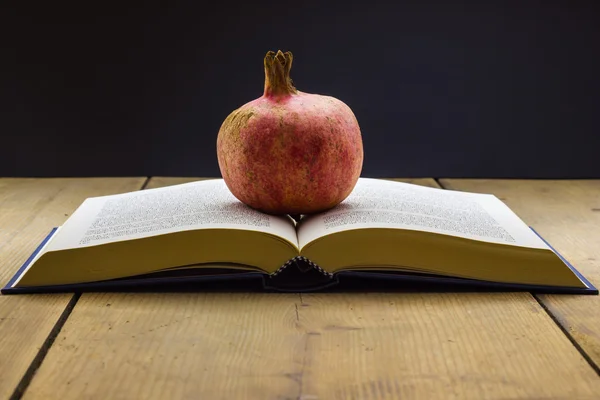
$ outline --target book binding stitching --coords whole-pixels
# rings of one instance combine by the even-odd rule
[[[334,275],[324,270],[319,266],[318,265],[307,258],[302,256],[298,256],[289,260],[278,269],[269,276],[273,277],[276,276],[291,265],[297,261],[303,261],[305,262],[318,271],[322,274],[328,277],[332,277]]]

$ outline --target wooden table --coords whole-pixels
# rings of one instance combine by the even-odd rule
[[[527,293],[461,294],[422,294],[416,293],[368,294],[122,294],[0,296],[0,398],[55,399],[381,399],[600,399],[600,296],[547,295],[538,297]],[[539,232],[596,285],[600,287],[600,181],[448,180],[421,179],[408,182],[457,190],[494,193]],[[3,286],[52,227],[62,224],[86,197],[124,192],[186,182],[194,179],[138,178],[54,179],[0,179],[0,280]]]

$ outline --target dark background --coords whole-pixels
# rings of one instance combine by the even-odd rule
[[[138,175],[219,176],[214,145],[220,124],[233,109],[263,94],[263,55],[269,50],[291,50],[295,56],[292,77],[299,90],[336,96],[354,110],[362,129],[365,150],[364,177],[496,177],[579,178],[600,177],[600,7],[594,1],[520,2],[385,1],[307,2],[283,0],[276,2],[168,2],[137,7],[126,1],[117,3],[3,2],[0,18],[1,49],[0,78],[0,176],[127,176]]]

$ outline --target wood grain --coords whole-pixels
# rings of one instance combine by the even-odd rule
[[[548,398],[590,399],[600,392],[600,379],[530,294],[304,294],[188,294],[93,294],[83,295],[25,394],[25,399],[132,398],[199,398],[222,399],[247,398],[274,399],[391,399],[403,398],[452,399]],[[151,181],[149,187],[182,183],[187,179]],[[435,185],[434,180],[415,180],[420,184]]]
[[[144,182],[143,178],[85,179],[39,179],[1,178],[0,183],[0,282],[3,287],[53,227],[61,225],[76,208],[88,197],[122,192],[139,189]],[[0,296],[0,368],[0,398],[8,398],[16,387],[69,301],[72,295],[46,295],[24,296]]]
[[[600,393],[600,379],[533,298],[522,294],[367,294],[304,295],[299,319],[307,332],[312,332],[305,360],[305,373],[302,380],[302,394],[321,399],[539,399],[593,399]]]
[[[464,180],[451,179],[441,181],[445,187],[451,189],[494,194],[502,200],[526,222],[531,226],[593,283],[596,287],[600,287],[600,180]],[[563,327],[576,341],[600,369],[600,296],[578,296],[540,295],[539,298]]]
[[[304,336],[298,326],[295,306],[298,296],[291,294],[252,295],[244,294],[103,294],[83,295],[23,398],[56,399],[248,399],[284,398],[297,390],[297,379],[302,363],[298,355],[302,353]]]

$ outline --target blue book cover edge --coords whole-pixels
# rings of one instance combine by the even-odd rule
[[[530,225],[530,229],[550,248],[565,264],[583,281],[586,286],[597,294],[598,294],[598,289],[586,278],[568,261],[548,242],[532,227]]]
[[[42,241],[34,251],[19,269],[2,290],[2,292],[12,289],[12,286],[15,282],[21,275],[50,239],[54,235],[58,229],[58,227],[54,227],[50,232]]]

